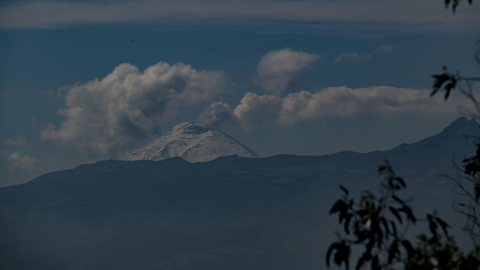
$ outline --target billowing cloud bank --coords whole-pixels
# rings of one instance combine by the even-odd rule
[[[278,121],[284,124],[293,124],[299,121],[314,118],[337,116],[341,116],[350,117],[358,114],[369,113],[384,115],[390,115],[396,113],[414,112],[417,113],[434,113],[447,110],[445,104],[437,99],[430,98],[430,91],[426,90],[420,90],[382,86],[352,89],[343,86],[341,87],[330,87],[319,92],[313,93],[307,91],[303,91],[299,93],[293,93],[284,98]]]
[[[299,79],[300,73],[314,62],[320,59],[320,55],[311,54],[293,51],[289,47],[281,50],[274,50],[266,54],[260,61],[257,66],[258,83],[267,93],[271,93],[276,95],[280,94],[289,86],[295,85]]]
[[[289,94],[281,98],[281,93],[298,78],[299,74],[319,59],[318,55],[292,51],[289,47],[282,50],[268,52],[257,65],[257,81],[268,94],[264,95],[259,95],[255,93],[246,93],[236,108],[231,109],[229,105],[221,102],[216,102],[207,107],[201,114],[198,120],[201,124],[208,126],[233,126],[240,127],[246,130],[250,130],[267,122],[274,122],[285,125],[293,125],[299,121],[317,118],[325,118],[339,116],[350,117],[361,114],[370,113],[385,115],[410,112],[425,114],[449,111],[455,108],[454,102],[444,103],[438,99],[430,97],[430,91],[382,86],[352,89],[344,86],[338,87],[330,87],[317,92],[303,91]],[[387,54],[393,51],[392,46],[382,45],[376,49],[374,53]],[[350,56],[346,55],[343,60],[360,61],[361,56],[353,52]],[[371,55],[367,54],[369,60]]]
[[[66,119],[57,127],[51,124],[41,125],[38,132],[41,140],[75,146],[89,158],[114,158],[126,151],[147,141],[150,135],[156,133],[161,126],[174,118],[181,109],[197,105],[212,100],[227,87],[228,77],[221,71],[198,71],[188,65],[159,62],[141,72],[132,64],[121,64],[103,79],[97,79],[68,88],[64,107],[57,112]],[[214,102],[201,113],[198,119],[199,123],[208,126],[222,126],[239,127],[249,131],[268,122],[272,122],[283,125],[293,125],[300,121],[318,118],[328,118],[338,116],[350,117],[367,113],[386,115],[409,112],[424,114],[449,111],[456,105],[450,101],[447,105],[437,98],[431,98],[428,90],[419,90],[381,86],[365,88],[330,87],[317,92],[303,91],[282,95],[285,89],[298,79],[300,74],[321,57],[319,55],[297,52],[287,48],[267,53],[258,63],[256,81],[268,94],[246,93],[234,109],[224,102]],[[12,140],[4,140],[6,144],[23,144],[19,138],[17,143]],[[393,49],[385,47],[380,50],[386,54]]]
[[[72,87],[68,90],[65,107],[57,112],[66,119],[58,128],[51,124],[41,126],[39,133],[42,140],[63,144],[75,145],[90,158],[115,158],[117,154],[145,141],[148,135],[156,132],[160,125],[174,118],[180,109],[212,100],[218,94],[224,90],[228,79],[224,72],[214,71],[197,71],[189,65],[181,64],[171,65],[163,62],[147,68],[143,73],[139,72],[138,68],[130,64],[122,64],[116,67],[113,72],[101,80],[97,79],[83,84]]]
[[[200,124],[207,126],[232,126],[241,127],[247,130],[250,130],[257,126],[262,124],[268,120],[267,116],[270,114],[276,114],[281,108],[282,104],[282,100],[280,97],[271,95],[264,95],[260,96],[254,93],[247,93],[242,99],[239,104],[234,110],[230,109],[229,105],[221,102],[214,103],[205,109],[201,114],[198,120]]]
[[[254,93],[247,93],[237,107],[233,110],[226,104],[215,103],[208,107],[202,114],[200,121],[205,124],[212,124],[220,126],[228,124],[230,126],[235,125],[249,130],[268,121],[273,121],[285,125],[292,125],[300,121],[317,118],[325,118],[337,116],[351,117],[359,114],[372,113],[388,116],[397,113],[406,113],[411,112],[424,114],[444,112],[454,109],[454,102],[444,103],[441,99],[431,98],[429,90],[420,90],[382,86],[352,89],[343,86],[341,87],[331,87],[315,93],[304,91],[289,94],[283,98],[271,95],[264,95],[260,96]],[[214,122],[208,119],[217,119]]]

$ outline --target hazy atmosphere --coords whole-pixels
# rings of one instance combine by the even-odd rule
[[[446,104],[441,97],[429,98],[433,74],[439,73],[443,65],[468,72],[479,71],[472,56],[480,27],[478,5],[460,5],[456,15],[439,1],[230,1],[2,1],[0,8],[0,88],[1,187],[21,183],[47,172],[69,168],[103,159],[114,159],[147,143],[182,122],[198,120],[202,123],[217,126],[262,156],[279,154],[318,155],[347,150],[363,152],[388,149],[404,142],[410,143],[437,133],[459,116],[455,96]]]
[[[0,227],[0,269],[38,269],[150,269],[191,270],[206,269],[257,270],[327,269],[329,255],[333,264],[366,263],[377,269],[418,264],[446,267],[437,269],[478,269],[480,248],[480,167],[478,146],[480,106],[476,100],[480,70],[480,2],[468,0],[324,0],[257,0],[139,0],[18,1],[0,0]],[[464,261],[456,250],[449,256],[427,253],[429,248],[442,241],[450,241],[442,250],[457,246],[464,252],[478,248]],[[447,229],[455,236],[458,244],[446,239]],[[433,238],[414,238],[420,233],[428,233]],[[367,248],[361,258],[358,246]],[[462,165],[455,170],[452,166],[454,160]],[[423,241],[427,247],[411,248]]]

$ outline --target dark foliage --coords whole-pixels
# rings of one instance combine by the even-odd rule
[[[463,160],[463,167],[453,164],[457,171],[457,177],[446,176],[454,181],[461,192],[460,195],[467,198],[467,203],[459,203],[454,209],[467,217],[467,229],[476,247],[466,255],[459,251],[453,238],[448,236],[448,224],[434,215],[427,215],[427,220],[432,237],[428,237],[424,234],[418,235],[419,243],[414,249],[410,242],[404,238],[409,224],[416,224],[416,219],[409,205],[395,195],[397,191],[406,188],[405,182],[396,176],[388,162],[379,167],[379,173],[387,175],[381,185],[381,196],[377,198],[368,191],[364,191],[359,204],[355,204],[344,187],[341,187],[345,194],[341,200],[337,201],[331,209],[330,214],[339,212],[339,222],[342,223],[346,234],[354,233],[355,238],[342,237],[337,233],[339,240],[330,246],[326,257],[328,267],[331,254],[335,251],[335,262],[339,267],[343,261],[348,270],[351,247],[355,245],[363,246],[365,250],[357,262],[356,269],[362,268],[365,264],[370,263],[372,269],[395,269],[395,262],[401,262],[405,270],[422,269],[480,269],[480,246],[476,242],[476,238],[480,237],[480,215],[475,211],[480,204],[480,143],[476,142],[477,151],[475,155]],[[461,114],[480,120],[480,105],[473,92],[474,82],[480,82],[480,77],[464,77],[458,72],[454,74],[448,71],[447,67],[443,67],[443,73],[432,76],[434,80],[431,97],[440,91],[445,91],[444,99],[447,100],[451,94],[456,89],[474,104],[474,111],[460,107]],[[455,12],[461,0],[444,0],[445,7]],[[480,48],[474,54],[475,59],[480,66]],[[462,183],[467,179],[473,186],[473,192]],[[447,240],[442,241],[442,236],[437,231],[440,227]],[[402,226],[406,229],[401,234],[397,228]],[[471,6],[473,0],[467,0]],[[386,216],[388,212],[391,217]]]
[[[408,201],[396,196],[399,192],[406,188],[406,184],[404,180],[396,175],[388,161],[377,168],[379,175],[383,177],[380,186],[379,195],[375,195],[369,191],[363,191],[358,202],[353,199],[345,187],[340,186],[344,194],[341,199],[336,202],[330,210],[330,214],[338,213],[339,219],[345,233],[342,237],[337,231],[339,239],[329,247],[326,257],[327,266],[330,266],[330,259],[333,253],[335,265],[345,265],[345,269],[349,269],[350,255],[352,247],[356,246],[363,247],[363,253],[357,261],[354,269],[360,269],[370,263],[371,269],[393,269],[395,264],[406,255],[406,261],[414,258],[416,253],[411,243],[405,236],[410,224],[416,224],[417,220]],[[434,214],[427,216],[426,221],[432,234],[432,239],[436,239],[439,234],[438,229],[448,236],[448,224]]]
[[[457,7],[458,7],[459,3],[460,5],[461,0],[444,0],[445,5],[446,9],[447,7],[448,9],[451,4],[452,10],[454,12],[455,12]],[[470,5],[472,4],[472,0],[467,0]]]
[[[478,258],[480,246],[477,246],[475,250],[470,252],[466,255],[461,252],[455,242],[453,236],[447,237],[446,241],[442,241],[442,237],[439,233],[429,238],[424,233],[416,237],[420,241],[413,251],[413,255],[408,260],[404,259],[402,260],[405,270],[415,270],[419,269],[426,270],[443,270],[460,269],[462,270],[479,269],[480,265]]]
[[[458,165],[454,161],[453,166],[457,172],[456,176],[444,175],[455,183],[457,187],[456,194],[461,196],[462,202],[457,202],[454,206],[455,210],[467,217],[466,229],[470,234],[473,242],[476,246],[480,240],[480,215],[477,210],[480,206],[480,138],[474,137],[476,149],[476,154],[463,160],[462,165]],[[459,71],[455,74],[448,71],[446,67],[443,67],[443,73],[431,76],[434,78],[431,95],[435,95],[438,91],[445,91],[445,100],[448,99],[452,91],[457,90],[471,102],[473,109],[468,109],[464,107],[459,108],[462,115],[475,118],[478,121],[480,121],[480,105],[475,95],[475,83],[480,82],[480,77],[469,77],[461,76]],[[473,57],[480,66],[480,49],[477,49]],[[451,3],[454,10],[460,1],[444,1],[447,6]],[[477,44],[479,46],[480,40]]]
[[[451,91],[456,87],[457,83],[457,79],[456,75],[452,74],[453,73],[448,72],[446,67],[443,67],[444,73],[443,73],[439,75],[434,75],[431,77],[435,78],[434,84],[432,88],[433,88],[433,91],[431,92],[431,96],[435,95],[439,90],[444,90],[445,92],[445,100],[447,100],[449,96]]]

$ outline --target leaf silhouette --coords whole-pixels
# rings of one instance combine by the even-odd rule
[[[436,222],[441,226],[443,231],[444,231],[444,233],[448,238],[448,235],[447,228],[451,228],[450,227],[446,222],[441,219],[437,217],[435,217]]]
[[[402,225],[402,221],[401,217],[396,209],[392,207],[389,207],[389,209],[395,216],[399,221]]]
[[[445,73],[438,75],[433,75],[434,81],[432,88],[433,90],[430,95],[432,96],[436,94],[437,92],[443,88],[446,91],[445,96],[445,100],[447,100],[452,90],[456,88],[457,82],[457,78],[452,74],[448,72],[447,71],[445,67],[444,68]]]
[[[430,215],[427,215],[427,217],[429,224],[429,228],[432,234],[434,235],[438,234],[436,232],[436,230],[438,226],[435,222],[432,215],[428,214]]]
[[[349,191],[344,187],[341,185],[340,184],[340,188],[347,194],[345,195],[349,195]]]
[[[339,243],[335,243],[331,245],[330,246],[327,252],[326,257],[326,262],[328,268],[329,266],[329,261],[331,254],[334,251],[332,250],[338,249],[338,248],[340,244]]]
[[[409,207],[405,205],[401,208],[397,210],[404,212],[406,215],[408,220],[412,221],[412,223],[416,224],[416,218],[413,213],[410,207]]]
[[[340,211],[346,207],[346,205],[344,201],[340,200],[338,200],[332,207],[329,213],[330,214],[332,214],[336,212]]]

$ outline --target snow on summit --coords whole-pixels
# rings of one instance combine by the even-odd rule
[[[193,122],[188,123],[182,123],[175,126],[173,130],[159,137],[152,142],[141,148],[134,151],[135,152],[125,154],[122,159],[127,161],[140,160],[152,160],[156,161],[174,157],[181,157],[190,162],[204,162],[212,160],[222,156],[235,155],[252,158],[259,157],[257,154],[219,129],[212,127],[204,127]]]

